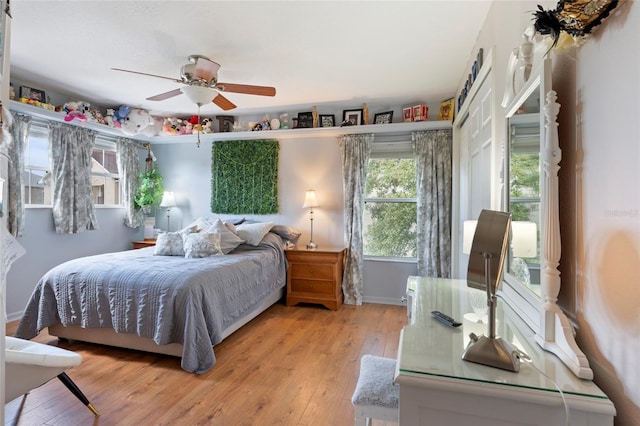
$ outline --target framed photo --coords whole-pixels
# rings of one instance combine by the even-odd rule
[[[46,103],[46,96],[43,90],[34,89],[26,86],[20,86],[20,97],[44,103]]]
[[[364,123],[362,123],[363,117],[363,109],[356,109],[354,110],[343,110],[343,123],[346,125],[360,125]]]
[[[322,114],[319,116],[320,120],[320,127],[331,127],[335,126],[335,115],[322,115]]]
[[[452,98],[441,102],[439,110],[438,120],[453,120],[454,113],[455,107],[455,102],[454,98]]]
[[[413,120],[413,108],[411,107],[406,107],[408,108],[403,108],[403,122],[412,122]]]
[[[386,111],[388,112],[376,113],[374,116],[374,120],[373,124],[387,124],[392,123],[393,113],[393,111]]]
[[[303,113],[298,113],[297,122],[297,128],[313,128],[313,113],[311,112],[301,112]]]

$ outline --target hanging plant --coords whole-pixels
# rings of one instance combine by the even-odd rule
[[[134,198],[136,209],[146,209],[160,204],[164,193],[163,180],[156,167],[152,167],[139,175],[139,179],[140,183]]]

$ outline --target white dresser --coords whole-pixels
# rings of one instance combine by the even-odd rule
[[[534,334],[502,300],[498,300],[496,334],[528,354],[534,366],[522,360],[519,373],[510,372],[461,360],[461,356],[469,340],[469,333],[487,334],[487,324],[473,322],[465,318],[465,314],[474,313],[473,308],[487,303],[484,292],[466,287],[466,281],[434,278],[409,277],[407,284],[410,322],[403,328],[400,339],[397,368],[395,380],[400,386],[399,418],[401,426],[418,425],[456,426],[461,425],[485,426],[518,425],[559,425],[602,426],[613,425],[614,407],[611,401],[592,381],[579,379],[554,355],[541,349],[535,342]],[[439,310],[464,324],[457,328],[448,327],[431,317],[432,310]]]

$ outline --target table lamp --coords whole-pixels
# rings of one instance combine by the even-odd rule
[[[167,214],[167,232],[171,231],[170,230],[170,210],[172,207],[176,207],[175,197],[173,192],[169,192],[168,191],[164,192],[162,200],[160,204],[160,207],[166,208]]]
[[[310,241],[306,246],[308,250],[314,250],[318,248],[317,244],[313,240],[313,208],[318,206],[315,190],[307,190],[305,195],[305,199],[303,204],[303,208],[310,208],[310,228],[311,232],[310,237]]]

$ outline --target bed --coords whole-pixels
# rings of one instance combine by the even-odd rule
[[[40,279],[26,307],[16,333],[17,337],[31,339],[47,326],[50,334],[60,337],[179,356],[183,370],[200,374],[212,368],[215,362],[214,346],[280,299],[285,294],[287,265],[284,249],[287,240],[277,233],[267,232],[258,241],[247,241],[246,235],[238,231],[237,235],[244,236],[243,243],[223,254],[204,257],[190,257],[175,255],[157,255],[158,248],[154,247],[90,256],[71,260],[53,268]]]

